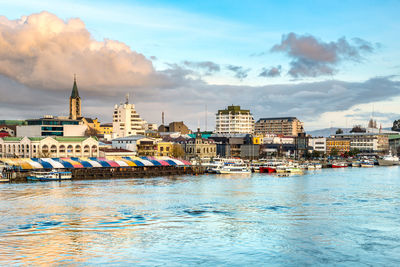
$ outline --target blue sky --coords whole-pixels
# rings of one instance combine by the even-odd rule
[[[184,66],[183,62],[211,62],[217,64],[220,69],[211,75],[193,74],[208,85],[231,86],[280,86],[323,82],[333,80],[355,83],[362,83],[376,77],[385,77],[400,74],[400,44],[398,34],[400,27],[399,13],[400,1],[150,1],[38,1],[1,1],[1,15],[11,20],[43,11],[50,12],[65,21],[71,18],[78,18],[84,22],[87,29],[95,40],[111,39],[127,44],[131,50],[144,55],[151,61],[156,71],[164,71],[170,69],[172,65]],[[333,42],[336,46],[343,37],[351,46],[355,45],[354,38],[360,38],[370,45],[371,51],[365,52],[360,50],[360,55],[355,58],[346,58],[347,54],[338,54],[341,59],[329,66],[333,67],[334,73],[328,74],[295,77],[288,74],[294,64],[303,63],[302,56],[293,56],[287,51],[271,51],[272,47],[281,43],[283,36],[293,33],[298,37],[311,36],[321,44],[328,45]],[[380,117],[386,127],[397,111],[393,109],[398,102],[396,93],[375,101],[372,94],[370,99],[358,103],[342,105],[338,102],[337,109],[323,110],[312,119],[305,113],[289,114],[295,116],[304,117],[310,128],[322,128],[334,124],[343,127],[347,124],[362,122],[366,113],[370,112],[372,103],[384,113],[391,115]],[[280,66],[280,75],[273,77],[259,77],[262,70]],[[254,113],[256,118],[284,114],[267,108],[264,113],[259,106]],[[241,67],[246,73],[246,77],[238,79],[229,66]],[[137,107],[143,109],[142,116],[146,117],[147,108],[145,103],[138,99]],[[195,117],[184,117],[192,127],[197,121]],[[171,112],[172,119],[178,119],[179,112]],[[152,112],[147,120],[159,120]],[[195,106],[196,113],[201,114],[203,107]],[[349,121],[348,117],[354,112],[359,114]],[[231,103],[234,99],[227,99],[225,106]],[[223,108],[222,101],[215,108]],[[250,105],[250,101],[236,104]],[[104,120],[110,119],[104,116]]]

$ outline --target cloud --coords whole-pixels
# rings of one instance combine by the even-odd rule
[[[262,77],[277,77],[281,75],[281,65],[277,65],[279,66],[267,68],[263,68],[261,73],[257,76]]]
[[[8,20],[5,16],[0,17],[0,73],[27,86],[49,90],[60,90],[69,87],[74,73],[76,73],[81,84],[94,90],[104,92],[105,87],[111,89],[131,87],[139,87],[157,84],[158,80],[151,61],[141,54],[131,50],[127,45],[121,42],[107,39],[100,41],[94,40],[82,21],[76,18],[63,21],[55,15],[47,12],[36,13],[16,20]],[[115,90],[108,90],[109,94]]]
[[[239,78],[237,79],[242,80],[248,76],[248,72],[252,69],[245,69],[241,66],[230,65],[226,66],[226,68],[231,71],[234,72],[234,77]]]
[[[231,104],[237,104],[252,111],[256,119],[267,116],[296,116],[305,121],[314,121],[323,113],[348,109],[358,104],[387,100],[400,95],[400,82],[393,77],[377,77],[361,82],[347,82],[335,80],[309,83],[279,84],[260,86],[209,84],[194,75],[198,69],[218,72],[217,64],[201,63],[206,61],[202,61],[185,64],[168,64],[166,70],[158,71],[153,68],[151,61],[121,42],[109,40],[97,41],[92,38],[82,22],[78,19],[71,19],[65,22],[54,15],[44,12],[13,20],[8,20],[4,17],[0,17],[0,113],[3,119],[34,118],[47,114],[56,115],[68,115],[68,99],[71,92],[73,72],[78,74],[78,86],[82,102],[83,116],[98,117],[103,123],[112,121],[113,106],[121,102],[126,92],[131,92],[131,100],[135,105],[141,117],[150,122],[161,122],[161,111],[165,112],[168,121],[184,120],[193,130],[197,125],[197,121],[203,122],[205,104],[210,114]],[[250,69],[245,69],[241,66],[229,65],[227,69],[233,72],[238,79],[246,78]],[[210,115],[208,129],[213,129],[215,116]]]
[[[203,75],[211,75],[220,71],[220,66],[217,64],[213,62],[209,61],[193,62],[195,61],[185,61],[183,62],[184,66],[185,66],[192,69],[196,69],[201,71]]]
[[[315,77],[323,75],[332,75],[336,73],[338,64],[343,61],[352,61],[359,62],[363,59],[362,54],[373,52],[375,48],[372,44],[359,38],[354,38],[353,40],[354,44],[350,44],[344,37],[339,39],[335,42],[324,42],[311,35],[298,35],[294,33],[290,33],[282,36],[281,44],[274,45],[271,49],[272,52],[282,52],[292,59],[290,66],[289,75],[296,78],[301,77]]]

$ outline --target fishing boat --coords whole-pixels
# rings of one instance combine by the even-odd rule
[[[343,162],[335,162],[333,163],[332,164],[332,168],[344,168],[348,167],[348,164]]]
[[[35,181],[52,181],[71,180],[72,178],[72,172],[64,171],[59,171],[53,170],[51,171],[37,171],[31,172],[31,175],[27,177],[28,180]]]

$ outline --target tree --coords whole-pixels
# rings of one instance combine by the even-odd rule
[[[343,134],[343,131],[340,127],[338,130],[337,128],[336,134]]]
[[[356,148],[352,149],[348,152],[348,155],[353,157],[358,155],[360,152],[360,150]]]
[[[319,158],[320,156],[320,152],[315,150],[313,150],[311,156],[312,154],[312,158]]]
[[[99,131],[96,129],[89,127],[88,127],[85,132],[85,136],[87,137],[96,136],[94,137],[99,137]]]
[[[366,129],[361,127],[361,125],[355,125],[350,132],[351,133],[365,133],[366,131]]]
[[[172,149],[172,157],[179,158],[183,158],[185,155],[185,153],[181,145],[179,144],[173,144]]]
[[[330,152],[330,155],[333,156],[337,156],[338,154],[338,150],[336,148],[332,148]]]
[[[400,118],[399,120],[395,120],[393,123],[393,127],[391,128],[393,132],[394,131],[400,131]]]

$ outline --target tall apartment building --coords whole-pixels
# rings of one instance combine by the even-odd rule
[[[216,133],[230,134],[243,133],[247,133],[251,134],[254,133],[254,119],[252,115],[249,110],[241,110],[240,106],[236,106],[232,105],[227,107],[227,109],[222,110],[218,110],[218,113],[216,115]]]
[[[117,138],[129,136],[134,135],[145,135],[145,127],[146,121],[142,120],[139,114],[136,112],[134,104],[129,104],[128,98],[127,96],[125,104],[115,105],[114,109],[113,118],[113,138]]]
[[[292,136],[296,136],[300,133],[304,132],[303,129],[303,123],[295,117],[278,117],[276,118],[261,118],[256,122],[255,127],[255,133],[264,135],[267,134],[272,134]]]

